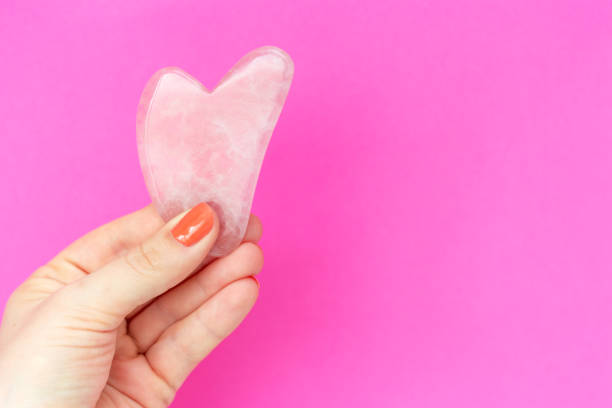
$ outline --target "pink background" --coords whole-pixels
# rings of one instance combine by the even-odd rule
[[[0,0],[0,167],[1,215],[0,298],[1,302],[32,270],[89,229],[149,203],[136,154],[135,115],[139,95],[149,76],[164,65],[180,66],[211,87],[240,56],[256,47],[272,43],[290,52],[296,64],[294,84],[268,150],[256,194],[254,210],[264,221],[262,294],[249,319],[198,368],[177,397],[175,407],[408,407],[609,407],[612,403],[612,268],[612,4],[608,1],[254,1],[66,1],[34,3]]]

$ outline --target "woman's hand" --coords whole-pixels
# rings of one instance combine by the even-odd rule
[[[150,206],[101,227],[78,240],[37,271],[13,293],[6,307],[0,330],[0,406],[4,408],[23,407],[167,407],[190,372],[240,323],[253,306],[258,294],[258,284],[254,276],[262,267],[263,255],[256,243],[261,235],[261,224],[255,216],[251,217],[243,243],[233,253],[202,266],[219,233],[218,219],[208,205],[201,204],[165,224]]]

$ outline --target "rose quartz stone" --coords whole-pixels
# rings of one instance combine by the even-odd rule
[[[153,202],[161,217],[167,220],[203,201],[209,203],[220,219],[220,235],[210,255],[222,257],[237,247],[244,236],[249,217],[256,184],[266,149],[288,92],[293,74],[293,63],[286,53],[276,47],[262,47],[247,54],[230,70],[213,91],[209,91],[195,79],[178,68],[165,68],[156,73],[149,81],[142,94],[137,117],[138,152],[145,181]]]

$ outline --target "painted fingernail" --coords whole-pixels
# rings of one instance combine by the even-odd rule
[[[255,276],[251,275],[249,277],[253,279],[256,283],[259,289],[260,285],[261,287],[260,283]]]
[[[214,215],[212,209],[205,203],[200,203],[191,209],[179,222],[171,231],[175,239],[185,246],[192,246],[209,233],[213,226],[214,222]]]

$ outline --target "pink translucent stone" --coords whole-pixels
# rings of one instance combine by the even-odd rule
[[[286,53],[275,47],[262,47],[247,54],[231,69],[211,93],[202,84],[178,68],[164,68],[151,77],[142,94],[137,115],[138,152],[145,181],[153,202],[160,215],[166,220],[203,201],[211,204],[219,217],[221,226],[220,235],[211,253],[212,256],[223,256],[237,247],[243,238],[248,221],[256,183],[267,146],[288,92],[293,74],[293,63]]]

